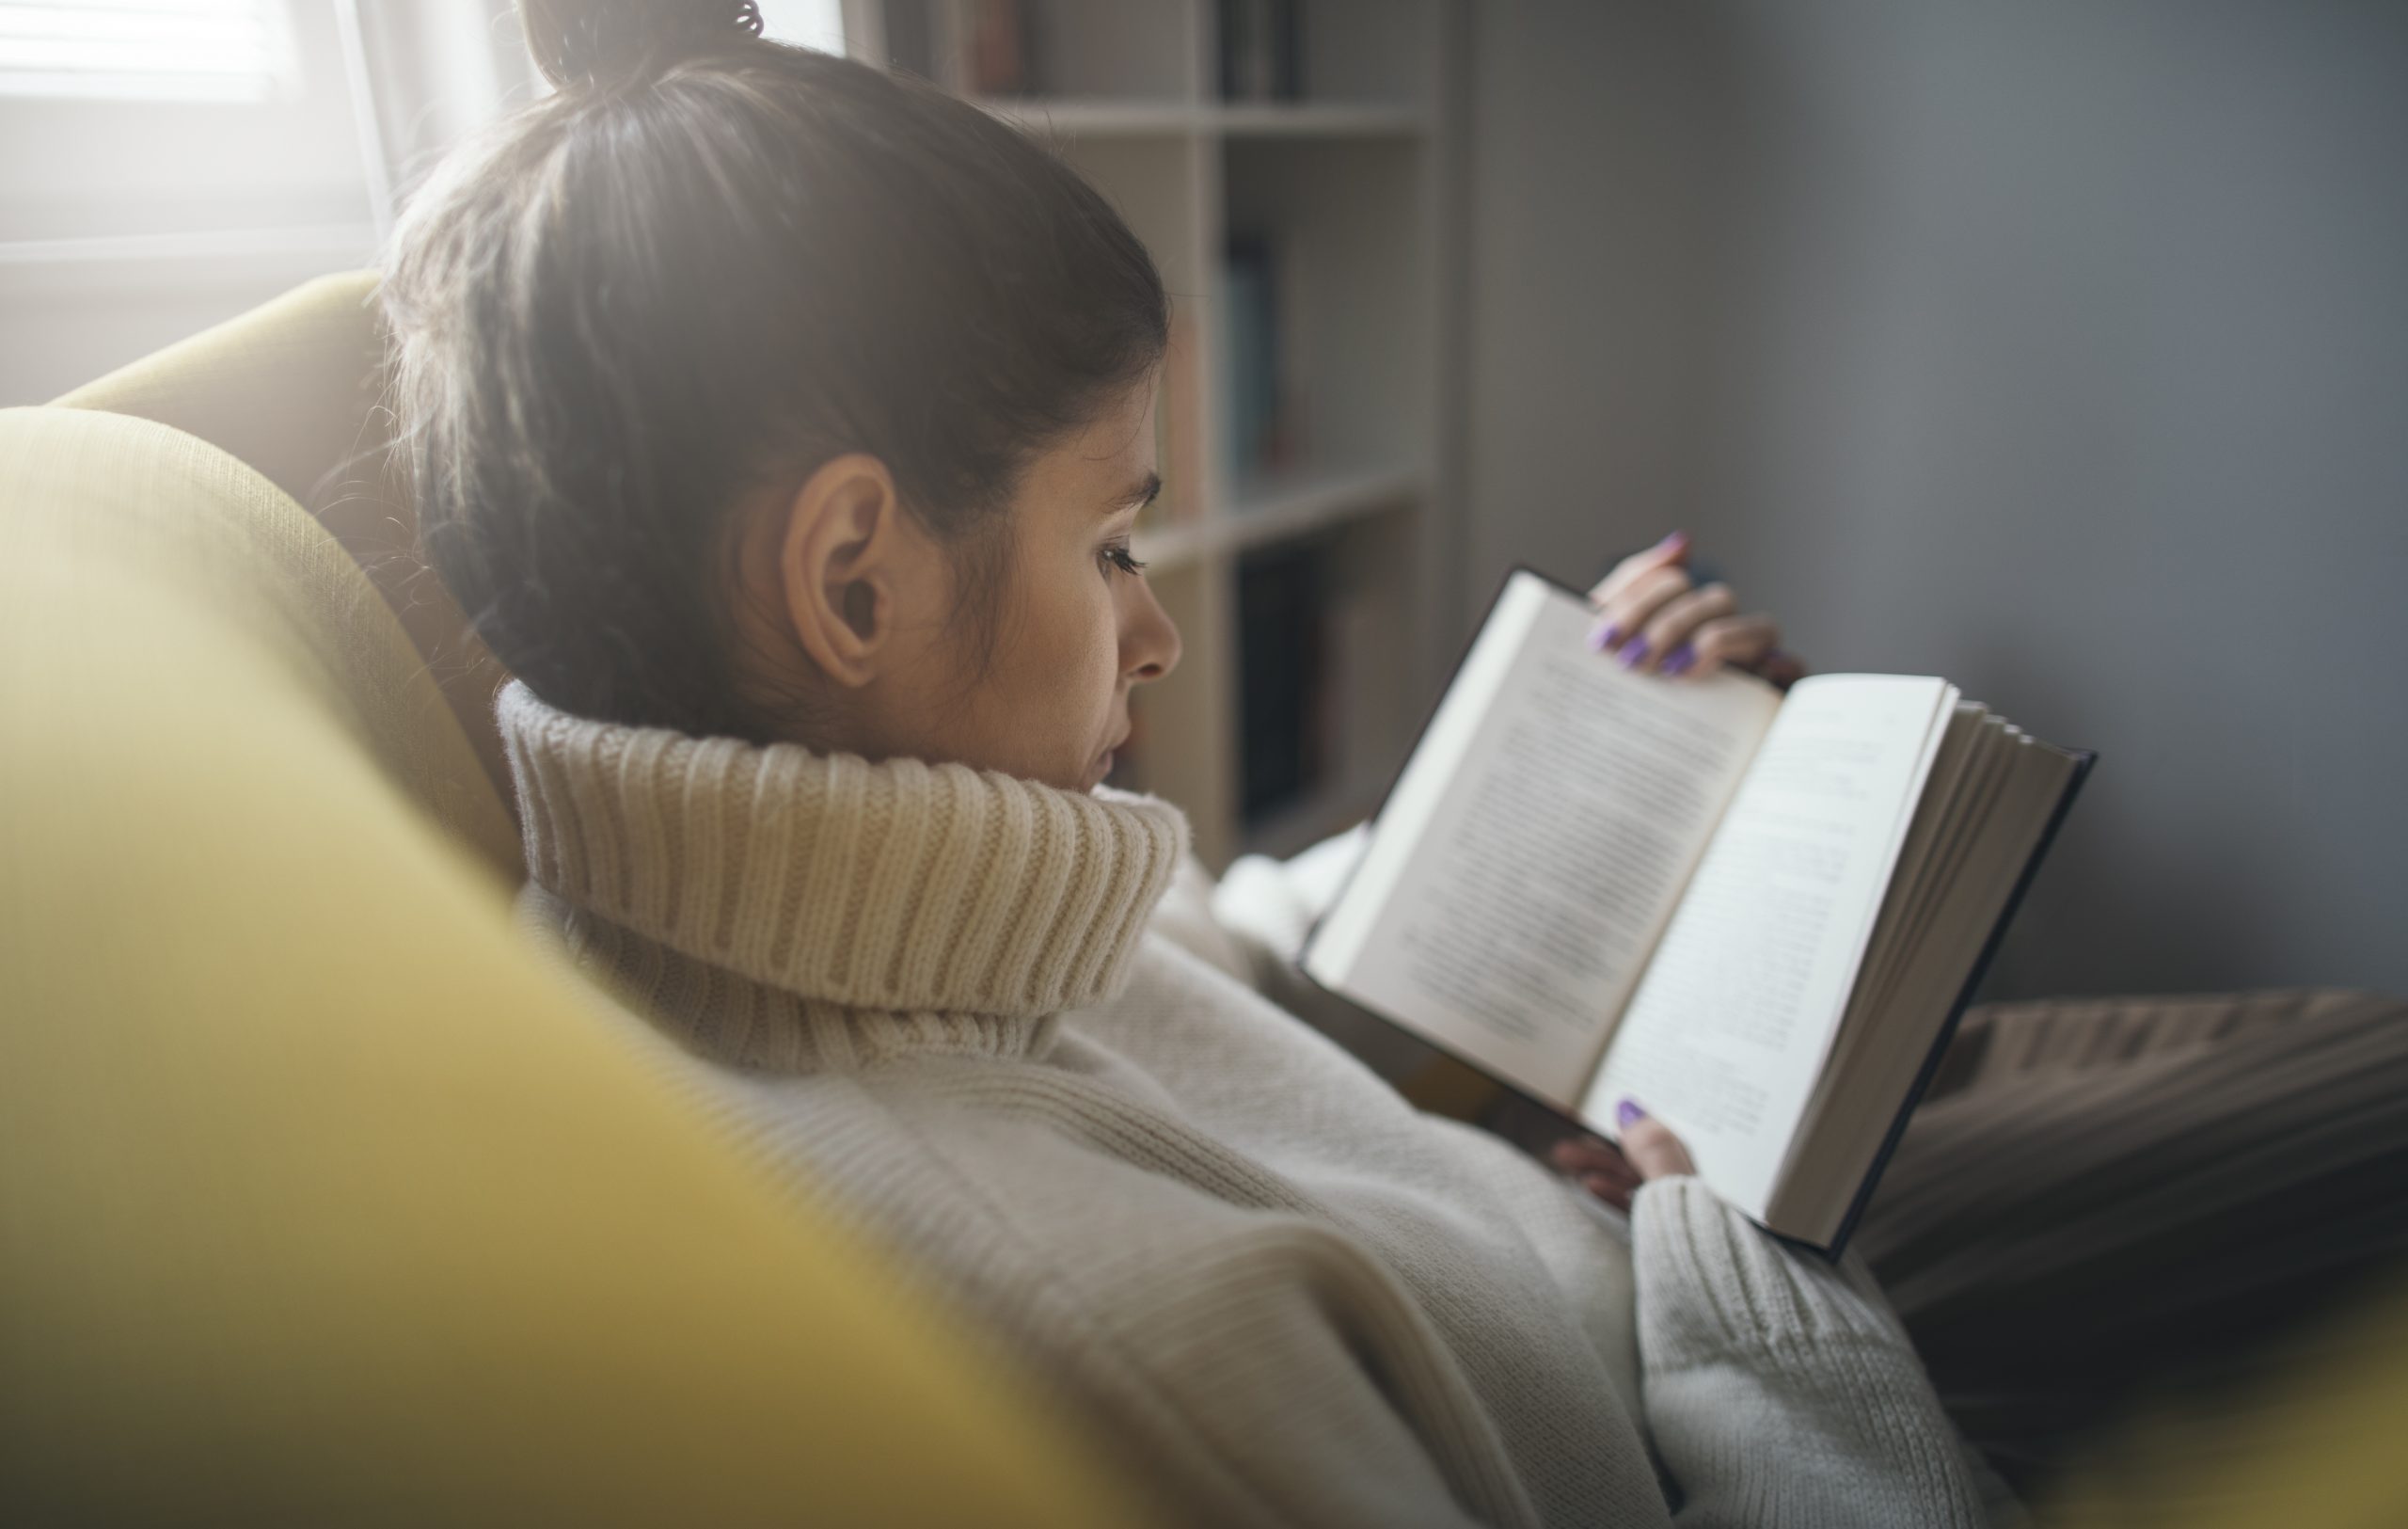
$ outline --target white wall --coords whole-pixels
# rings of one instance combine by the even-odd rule
[[[2100,748],[2102,766],[1993,978],[1997,995],[2334,982],[2408,989],[2408,6],[2159,0],[1979,7],[1901,0],[1691,0],[1685,5],[1486,0],[1474,8],[1470,601],[1485,597],[1509,558],[1585,578],[1611,553],[1679,525],[1823,667],[1944,673],[2051,739]]]

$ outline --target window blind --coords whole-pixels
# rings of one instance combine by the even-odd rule
[[[292,90],[298,69],[287,0],[0,0],[0,96],[146,101],[259,101]]]

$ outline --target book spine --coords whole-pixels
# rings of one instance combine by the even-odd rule
[[[1041,88],[1035,72],[1034,8],[1023,0],[969,0],[966,22],[968,87],[973,94],[987,96],[1012,96],[1037,93]]]
[[[1304,87],[1301,55],[1302,0],[1217,0],[1218,55],[1218,84],[1222,99],[1238,102],[1292,101],[1301,98]]]
[[[939,78],[932,0],[885,0],[882,7],[883,27],[890,69],[933,81]]]
[[[1237,581],[1240,689],[1240,809],[1242,820],[1257,820],[1304,797],[1327,777],[1323,718],[1325,685],[1328,599],[1328,549],[1316,541],[1271,548],[1248,553],[1240,560]]]
[[[1257,236],[1232,237],[1227,250],[1224,274],[1228,410],[1227,457],[1232,481],[1241,482],[1260,475],[1277,460],[1280,366],[1280,338],[1275,260],[1268,243]]]

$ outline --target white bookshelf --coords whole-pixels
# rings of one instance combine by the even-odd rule
[[[1368,104],[1211,103],[1194,104],[1106,99],[1003,98],[980,100],[984,108],[1018,125],[1052,137],[1162,136],[1201,132],[1229,137],[1412,137],[1423,135],[1429,126],[1426,115],[1417,108]]]
[[[1022,0],[1032,21],[1038,95],[979,100],[980,105],[1048,140],[1107,195],[1153,253],[1171,293],[1193,381],[1187,412],[1169,421],[1191,483],[1171,472],[1171,514],[1140,531],[1135,552],[1185,640],[1179,670],[1134,698],[1139,737],[1117,783],[1159,792],[1188,811],[1199,854],[1216,869],[1246,850],[1289,853],[1370,812],[1430,704],[1453,649],[1460,517],[1451,379],[1458,283],[1449,239],[1460,0],[1297,0],[1301,90],[1292,101],[1221,100],[1215,0]],[[1321,768],[1311,788],[1248,816],[1241,812],[1241,644],[1237,593],[1242,559],[1309,543],[1323,559],[1331,594],[1322,634]],[[1266,239],[1277,252],[1283,392],[1294,402],[1296,449],[1275,470],[1239,470],[1230,462],[1224,251],[1232,232]],[[884,3],[847,0],[848,47],[874,62],[887,63]]]

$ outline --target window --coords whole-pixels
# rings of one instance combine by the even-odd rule
[[[759,0],[765,37],[838,55],[846,53],[842,0]]]
[[[285,0],[0,0],[0,96],[171,102],[257,102],[293,90],[297,62]]]
[[[367,263],[376,248],[380,202],[371,150],[347,66],[343,0],[0,0],[0,404],[38,403],[134,358],[270,297],[307,277]],[[403,0],[410,15],[423,14],[447,0]]]
[[[398,189],[464,130],[531,91],[514,0],[0,0],[0,405],[39,402],[126,360],[272,296],[309,276],[362,265],[373,259]],[[863,0],[759,0],[767,33],[783,40],[840,50],[845,9]]]

